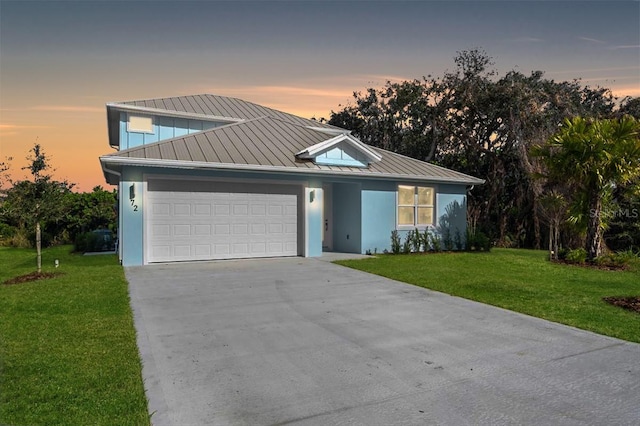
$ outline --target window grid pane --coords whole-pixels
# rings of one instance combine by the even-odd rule
[[[414,207],[406,207],[400,206],[402,207],[398,207],[398,225],[414,225]]]
[[[434,202],[435,192],[433,187],[422,187],[403,185],[398,185],[398,202],[397,206],[398,218],[398,226],[430,226],[434,224]]]
[[[433,223],[433,207],[419,207],[418,210],[418,224],[421,225],[432,225]]]
[[[418,205],[425,206],[433,206],[433,188],[427,187],[418,187]]]
[[[415,205],[415,187],[411,186],[402,186],[402,185],[398,187],[398,205]]]

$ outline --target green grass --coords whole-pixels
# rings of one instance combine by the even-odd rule
[[[51,279],[13,285],[0,285],[0,424],[23,425],[42,424],[91,425],[108,424],[149,425],[149,420],[141,373],[141,364],[138,352],[124,273],[115,255],[85,256],[71,254],[68,246],[48,249],[43,252],[43,272],[54,272],[54,259],[60,259],[60,266],[56,271],[64,274]],[[0,247],[0,282],[35,270],[35,251]]]
[[[385,255],[372,259],[340,261],[336,263],[427,288],[538,317],[630,341],[640,343],[640,314],[624,310],[601,301],[603,296],[640,296],[640,265],[636,264],[628,271],[606,271],[553,263],[546,260],[547,253],[542,251],[507,249],[495,249],[489,253],[446,253],[422,255]]]

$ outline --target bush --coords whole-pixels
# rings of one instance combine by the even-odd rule
[[[558,260],[566,260],[568,254],[570,250],[565,248],[560,248],[558,251]]]
[[[426,254],[430,249],[430,230],[429,228],[425,228],[423,232],[420,234],[422,247],[423,247],[423,250]]]
[[[432,251],[438,252],[442,251],[442,243],[440,238],[439,235],[435,234],[430,234],[430,237],[431,241],[430,246]]]
[[[422,243],[422,238],[419,230],[417,229],[416,229],[409,232],[409,236],[411,244],[411,249],[414,253],[418,253],[421,251]]]
[[[466,244],[467,251],[484,251],[489,252],[491,249],[491,240],[483,232],[479,231],[471,231],[467,230],[467,246]]]
[[[464,249],[464,245],[462,239],[459,229],[456,229],[455,235],[454,238],[455,249],[459,251],[461,251]]]
[[[627,250],[625,251],[621,251],[600,256],[595,259],[595,265],[616,268],[623,268],[629,266],[630,263],[639,257],[631,250]]]
[[[391,234],[391,252],[394,254],[399,254],[400,252],[401,247],[400,238],[399,234],[397,230],[393,230]]]
[[[404,243],[402,245],[402,253],[404,254],[408,254],[412,251],[411,250],[412,232],[408,232],[405,239]]]
[[[585,249],[584,248],[581,248],[577,249],[569,250],[566,255],[566,261],[569,263],[578,264],[582,264],[586,262],[587,254]]]
[[[115,247],[115,241],[112,232],[108,230],[98,230],[80,234],[76,237],[74,250],[78,252],[93,252],[112,251]]]
[[[0,245],[9,245],[9,240],[16,235],[17,231],[18,230],[14,227],[4,223],[0,223]]]

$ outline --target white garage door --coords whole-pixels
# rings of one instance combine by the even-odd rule
[[[297,207],[298,191],[296,187],[274,185],[165,180],[156,179],[148,181],[147,205],[145,209],[146,227],[146,250],[148,262],[159,262],[260,257],[297,256]]]

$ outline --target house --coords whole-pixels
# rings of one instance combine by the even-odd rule
[[[469,186],[484,183],[480,179],[363,144],[347,130],[234,98],[206,94],[201,95],[112,103],[106,104],[109,144],[118,151],[99,157],[106,180],[119,188],[119,256],[124,266],[162,262],[282,256],[319,256],[325,251],[363,253],[390,249],[391,231],[397,230],[402,234],[416,228],[446,229],[464,237],[466,226],[466,194]]]

